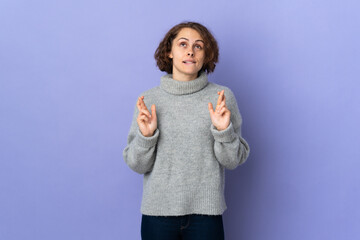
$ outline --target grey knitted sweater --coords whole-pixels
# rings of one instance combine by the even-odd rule
[[[186,82],[174,80],[171,73],[161,77],[160,85],[143,92],[139,96],[144,96],[145,105],[150,110],[152,104],[156,104],[157,122],[157,128],[152,137],[144,137],[140,131],[136,120],[139,113],[136,105],[127,141],[127,145],[123,151],[123,158],[127,165],[134,171],[143,175],[143,194],[141,206],[141,213],[146,215],[165,216],[177,216],[196,213],[196,214],[221,215],[227,208],[224,195],[225,183],[225,169],[233,169],[246,161],[250,151],[248,143],[241,136],[241,130],[242,118],[239,111],[235,96],[229,88],[208,81],[206,72],[201,72],[197,78]],[[225,88],[226,105],[231,112],[230,123],[227,129],[218,131],[211,121],[207,103],[211,101],[215,108],[219,96],[217,92]]]

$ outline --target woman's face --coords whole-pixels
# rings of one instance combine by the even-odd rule
[[[182,28],[179,32],[174,40],[173,39],[171,52],[169,53],[169,57],[172,58],[173,66],[172,72],[173,76],[173,79],[183,81],[189,81],[197,78],[198,72],[202,68],[205,56],[204,46],[204,42],[202,38],[199,33],[195,30],[191,28]]]

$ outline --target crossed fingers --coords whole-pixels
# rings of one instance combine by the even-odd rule
[[[227,110],[226,99],[224,94],[224,90],[223,90],[219,92],[218,91],[219,96],[217,102],[216,109],[215,107],[215,112],[220,113],[222,115],[223,112]]]
[[[148,118],[152,117],[150,115],[150,113],[147,108],[143,100],[144,98],[144,96],[140,96],[142,97],[139,97],[137,103],[137,107],[139,111],[139,112],[145,114]]]

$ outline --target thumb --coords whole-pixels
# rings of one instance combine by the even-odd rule
[[[152,113],[151,114],[154,119],[157,119],[156,112],[156,107],[154,103],[151,107],[151,111]]]
[[[211,116],[214,112],[213,107],[213,106],[211,102],[209,102],[208,104],[208,108]]]

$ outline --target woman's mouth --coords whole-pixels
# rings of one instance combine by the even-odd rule
[[[182,62],[188,65],[193,64],[195,64],[195,62],[191,61],[184,61]]]

